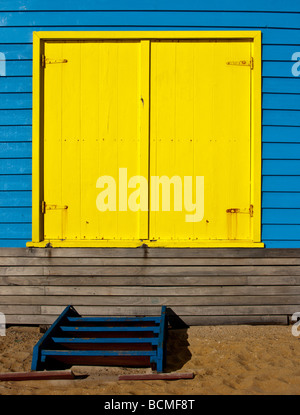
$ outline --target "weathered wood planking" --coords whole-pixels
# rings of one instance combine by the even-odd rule
[[[104,267],[92,266],[68,266],[64,267],[58,266],[38,266],[32,267],[28,266],[18,267],[13,266],[5,267],[0,267],[0,276],[7,276],[11,275],[18,276],[92,276],[109,276],[113,278],[116,276],[143,276],[147,277],[166,276],[207,276],[211,275],[216,276],[230,276],[234,275],[249,276],[262,276],[287,275],[300,276],[300,266],[294,265],[289,267],[276,265],[268,266],[194,266],[190,266],[134,266],[130,267],[116,266]]]
[[[152,315],[159,313],[161,305],[166,305],[187,324],[287,324],[289,316],[300,310],[300,249],[233,249],[211,248],[207,249],[163,248],[66,248],[50,249],[2,248],[0,252],[0,311],[5,313],[7,324],[51,324],[65,307],[71,303],[83,315],[117,316]]]
[[[299,249],[272,249],[250,248],[57,248],[53,249],[49,248],[0,248],[0,257],[44,257],[49,258],[53,257],[72,258],[146,258],[280,258],[284,257],[293,258],[299,258]]]

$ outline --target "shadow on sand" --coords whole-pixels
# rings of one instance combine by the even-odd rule
[[[192,356],[189,350],[188,333],[187,331],[189,326],[185,324],[183,320],[171,309],[167,307],[168,325],[167,345],[166,356],[166,363],[165,372],[174,372],[180,369],[190,360]]]

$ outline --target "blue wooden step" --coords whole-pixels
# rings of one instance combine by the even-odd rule
[[[34,347],[31,370],[54,370],[74,365],[87,365],[142,366],[150,366],[160,372],[164,369],[166,357],[166,337],[167,333],[166,306],[161,307],[161,316],[149,317],[81,317],[74,307],[70,305],[66,308]]]

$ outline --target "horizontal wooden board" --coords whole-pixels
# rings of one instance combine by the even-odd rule
[[[193,0],[187,0],[183,4],[181,0],[174,0],[171,2],[167,0],[163,0],[158,3],[148,0],[142,2],[135,0],[130,0],[125,3],[121,0],[117,0],[112,3],[106,0],[100,3],[96,0],[86,0],[83,4],[81,0],[66,0],[62,2],[58,0],[54,0],[50,3],[44,3],[37,0],[27,0],[25,8],[24,3],[20,0],[2,0],[0,10],[5,11],[18,11],[18,12],[50,10],[54,11],[59,10],[71,11],[75,10],[79,11],[98,10],[169,10],[214,11],[225,11],[223,10],[234,11],[239,10],[244,11],[285,12],[300,12],[300,5],[292,0],[283,1],[275,0],[266,3],[258,0],[246,0],[242,3],[232,2],[225,5],[224,1],[218,0],[213,0],[208,3],[200,3]]]
[[[300,208],[300,193],[294,192],[263,192],[262,197],[262,207],[265,208]]]
[[[0,207],[20,207],[18,206],[27,207],[31,207],[32,201],[32,196],[30,191],[4,191],[0,192]],[[1,168],[0,166],[0,170],[1,172]],[[0,165],[1,167],[1,162]],[[25,170],[25,165],[24,168]]]
[[[31,142],[32,140],[32,127],[30,126],[0,126],[0,142],[19,141],[23,141],[21,142],[27,141]],[[1,86],[1,81],[0,84]]]
[[[0,248],[0,256],[13,257],[21,256],[36,257],[56,258],[60,257],[65,258],[133,258],[194,258],[256,258],[260,257],[265,258],[280,258],[284,257],[297,258],[300,256],[300,249],[281,249],[241,248]]]
[[[5,59],[8,60],[28,60],[32,59],[32,43],[23,44],[21,41],[19,44],[0,44],[0,51],[5,55]]]
[[[5,66],[6,70],[5,72],[7,77],[8,76],[10,77],[15,76],[32,76],[32,60],[18,60],[14,61],[10,60],[6,60]]]
[[[263,176],[262,179],[262,191],[265,192],[300,192],[300,176]],[[293,208],[292,205],[291,208]]]
[[[163,286],[170,287],[186,285],[189,286],[240,286],[249,285],[278,286],[300,285],[300,276],[296,275],[246,276],[197,276],[158,276],[154,277],[140,276],[116,276],[112,277],[102,276],[50,276],[52,277],[27,275],[19,276],[8,275],[4,276],[0,276],[0,285],[21,285],[59,286],[142,286]]]
[[[279,125],[286,126],[284,125],[291,126],[300,126],[300,118],[299,114],[300,114],[298,111],[292,111],[288,110],[284,111],[278,110],[264,110],[263,112],[262,121],[263,125]]]
[[[0,159],[4,159],[23,158],[31,158],[32,156],[32,146],[31,142],[9,142],[3,143],[5,142],[0,142]]]
[[[30,158],[24,158],[20,159],[2,159],[0,163],[0,175],[10,175],[14,174],[18,175],[23,174],[31,174],[32,172],[32,159]],[[8,202],[12,199],[13,199],[13,191],[11,195],[7,193],[7,202],[5,206],[9,206]],[[19,193],[20,198],[18,201],[18,205],[16,206],[27,206],[22,204],[22,197],[21,193]]]
[[[300,160],[300,143],[263,143],[262,150],[262,156],[264,160],[269,159],[279,159],[290,160],[288,159]]]
[[[12,174],[10,175],[1,175],[0,186],[0,191],[31,191],[32,189],[32,178],[31,174],[22,174],[18,175],[16,174]],[[22,209],[22,206],[18,208]]]
[[[3,238],[7,237],[9,235],[10,238],[27,238],[31,239],[31,232],[32,228],[31,223],[0,223],[0,237]]]
[[[64,25],[58,26],[35,26],[33,30],[38,31],[92,31],[96,32],[105,30],[108,31],[131,31],[145,31],[149,30],[171,31],[169,30],[196,31],[202,30],[209,31],[224,31],[224,27],[216,25],[213,23],[204,27],[198,24],[192,25],[190,24],[172,27],[164,21],[159,24],[152,24],[149,26],[139,24],[137,27],[137,22],[133,25],[126,25],[126,20],[124,17],[122,24],[107,25],[104,21],[102,24],[86,26],[82,25],[78,25],[70,27]],[[248,31],[261,31],[263,36],[263,44],[295,45],[299,45],[298,34],[298,29],[281,29],[260,27],[256,25],[247,28]],[[21,41],[24,43],[31,43],[32,39],[33,27],[1,27],[1,43],[20,43]],[[241,26],[232,29],[246,30]]]
[[[272,175],[276,176],[280,175],[287,176],[292,175],[292,176],[296,175],[300,175],[300,165],[299,160],[263,160],[262,165],[262,174],[265,175]],[[293,204],[289,206],[293,207]]]
[[[251,305],[247,306],[176,306],[172,307],[172,311],[179,316],[182,315],[190,316],[201,315],[205,316],[208,315],[224,315],[259,315],[266,314],[273,315],[284,314],[289,315],[299,311],[299,305],[277,305],[276,307],[267,305],[259,306],[255,306]],[[141,316],[146,315],[152,316],[156,315],[160,315],[161,310],[161,306],[135,306],[131,307],[123,306],[108,307],[104,306],[79,306],[75,309],[82,315],[108,316],[117,315],[126,315],[130,316],[137,315]],[[65,307],[63,306],[45,306],[41,305],[41,314],[52,314],[56,315],[61,313]],[[38,306],[24,306],[17,306],[25,312]],[[12,308],[5,308],[11,306],[3,306],[4,313],[13,314],[9,312]]]
[[[169,266],[181,268],[189,266],[190,270],[197,266],[209,266],[220,267],[225,266],[244,267],[250,265],[255,266],[266,265],[273,266],[282,265],[287,266],[300,265],[300,257],[288,258],[290,257],[270,258],[112,258],[95,258],[51,257],[47,258],[43,257],[0,257],[0,267],[14,267],[18,266],[27,267],[45,267],[52,266],[59,267],[64,266],[63,273],[71,267],[76,267],[80,275],[80,270],[86,272],[84,268],[89,267],[113,267],[128,266],[132,267],[132,272],[135,272],[134,267],[138,266],[159,268]],[[213,268],[218,270],[220,268]]]
[[[262,79],[262,91],[265,93],[284,93],[282,94],[292,93],[296,94],[300,92],[299,78],[298,77],[288,78],[280,78],[270,77],[268,78],[266,77]]]
[[[263,237],[267,239],[271,239],[274,240],[278,239],[295,240],[299,240],[300,226],[299,224],[295,224],[291,225],[287,224],[264,224],[266,225],[262,225],[262,229]]]
[[[291,209],[271,209],[265,208],[267,209],[262,209],[262,221],[263,225],[268,224],[290,224],[290,225],[299,223],[300,211],[300,209],[295,209],[297,208]]]
[[[74,11],[64,12],[54,11],[50,13],[41,12],[11,13],[3,12],[4,27],[16,27],[25,26],[33,28],[47,26],[57,27],[62,26],[68,27],[85,26],[135,26],[138,22],[140,26],[163,26],[167,25],[171,27],[194,26],[199,26],[203,27],[212,26],[222,27],[226,29],[251,27],[264,28],[267,24],[269,28],[288,28],[300,29],[299,20],[297,14],[275,13],[268,14],[259,12],[251,13],[241,11],[233,13],[221,11],[200,11],[196,10],[183,13],[176,11],[154,11],[150,12],[142,11],[96,11],[81,13]]]
[[[20,77],[0,77],[0,93],[4,92],[5,93],[19,93],[32,92],[32,77],[30,76],[26,77],[22,77],[18,76]]]
[[[265,61],[291,61],[292,57],[293,54],[298,51],[298,50],[297,46],[293,45],[263,45],[262,48],[262,59]]]
[[[300,276],[300,265],[294,265],[290,267],[276,265],[262,266],[246,266],[161,266],[157,267],[137,266],[119,266],[115,267],[111,266],[85,266],[81,267],[71,266],[37,266],[33,267],[29,266],[19,266],[0,267],[0,276],[18,275],[22,276],[109,276],[113,279],[114,276],[128,276],[147,277],[168,276],[172,277],[179,276],[233,276],[266,276],[285,275]]]
[[[203,296],[193,296],[189,297],[183,296],[132,296],[134,295],[124,297],[118,296],[73,296],[69,295],[63,296],[12,296],[0,296],[0,311],[8,305],[29,305],[56,306],[61,305],[65,306],[72,304],[75,308],[78,306],[122,306],[161,306],[165,305],[170,307],[177,306],[226,306],[267,305],[274,305],[274,307],[281,305],[293,305],[299,309],[300,305],[299,295],[281,296]]]
[[[254,315],[252,316],[180,316],[180,318],[185,324],[190,325],[226,325],[249,324],[270,324],[279,325],[277,324],[286,325],[287,323],[287,315],[272,315],[260,316]],[[45,325],[51,325],[56,319],[59,315],[29,315],[24,314],[20,315],[7,315],[6,320],[7,324],[26,325]]]
[[[265,241],[265,245],[267,248],[276,249],[295,248],[300,248],[300,241],[286,241],[282,240],[272,241],[267,240]]]
[[[260,285],[256,286],[247,285],[241,286],[238,285],[234,286],[187,286],[174,286],[170,291],[170,287],[160,286],[105,286],[93,285],[61,286],[43,285],[39,286],[1,285],[0,295],[8,298],[8,301],[14,301],[15,296],[24,296],[29,298],[28,302],[35,296],[48,296],[51,298],[61,296],[62,299],[68,296],[76,297],[79,296],[93,297],[106,296],[142,296],[153,297],[166,296],[170,297],[211,296],[278,296],[282,295],[289,296],[294,296],[300,294],[300,285],[286,286],[267,286]]]
[[[282,94],[274,93],[264,93],[262,96],[262,108],[265,109],[289,110],[300,110],[300,96],[297,94],[288,94],[280,93]]]
[[[0,208],[0,222],[3,223],[5,222],[10,223],[31,223],[32,213],[32,212],[31,208],[22,208],[18,207],[10,208],[2,208],[4,207]]]
[[[25,93],[1,93],[0,108],[1,109],[31,109],[32,107],[32,94],[27,92]]]
[[[31,125],[32,123],[32,111],[30,110],[26,110],[23,109],[19,110],[0,110],[0,125]]]

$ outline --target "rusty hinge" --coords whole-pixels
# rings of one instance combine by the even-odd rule
[[[245,66],[250,66],[250,69],[253,69],[254,67],[254,60],[252,56],[250,59],[250,60],[231,61],[227,61],[226,64],[228,65]]]
[[[41,211],[44,215],[46,212],[46,210],[51,210],[64,209],[68,209],[68,206],[66,205],[49,205],[45,203],[47,202],[43,201],[42,202],[41,207]]]
[[[246,214],[250,214],[250,217],[253,217],[253,212],[254,208],[252,204],[251,204],[249,208],[250,209],[243,209],[235,208],[231,208],[226,210],[227,213],[237,213]]]
[[[46,58],[45,55],[42,55],[41,60],[42,67],[46,67],[46,64],[55,64],[62,63],[66,63],[69,61],[66,59],[54,59]]]

